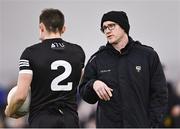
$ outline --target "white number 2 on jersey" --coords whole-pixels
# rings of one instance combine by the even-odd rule
[[[54,61],[51,65],[51,70],[57,70],[59,66],[61,66],[65,68],[65,70],[62,74],[58,76],[54,79],[53,80],[51,83],[51,90],[54,91],[68,91],[72,90],[72,82],[68,82],[67,85],[58,85],[58,83],[62,81],[68,77],[71,73],[72,72],[72,68],[70,64],[71,63],[66,62],[68,61],[60,60],[56,60],[58,61]]]

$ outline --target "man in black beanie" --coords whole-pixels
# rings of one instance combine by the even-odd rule
[[[134,41],[129,35],[129,31],[130,27],[129,23],[128,18],[125,12],[121,11],[111,11],[104,14],[101,21],[101,30],[105,35],[107,39],[107,44],[94,54],[90,58],[85,68],[83,77],[79,88],[81,97],[87,102],[91,104],[98,102],[97,110],[96,115],[96,124],[97,128],[129,128],[127,127],[135,128],[139,127],[143,128],[147,128],[158,127],[165,113],[167,102],[168,95],[165,76],[162,67],[159,57],[155,50],[153,48],[143,45],[138,41]]]
[[[118,24],[120,25],[118,26],[121,26],[128,35],[129,33],[129,31],[130,27],[128,18],[125,12],[121,11],[113,11],[109,12],[103,15],[101,22],[101,29],[103,26],[103,22],[108,21],[112,21]]]

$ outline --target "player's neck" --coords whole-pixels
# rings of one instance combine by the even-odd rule
[[[48,39],[57,38],[61,38],[61,35],[58,33],[50,33],[46,35],[45,35],[44,39]]]

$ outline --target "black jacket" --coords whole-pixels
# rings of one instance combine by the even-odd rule
[[[129,41],[125,48],[120,52],[113,48],[109,43],[103,48],[94,54],[90,59],[87,64],[85,68],[83,79],[81,83],[79,88],[81,97],[87,102],[91,104],[98,102],[97,113],[96,117],[97,127],[153,127],[157,127],[161,121],[164,114],[168,96],[165,76],[157,53],[150,47],[141,44],[137,41],[133,41],[129,36]],[[92,87],[95,80],[100,80],[107,84],[111,88],[113,89],[113,95],[110,101],[106,101],[100,100],[95,92]]]

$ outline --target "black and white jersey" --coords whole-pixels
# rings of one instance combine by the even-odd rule
[[[61,107],[61,105],[65,106],[69,106],[71,109],[76,111],[77,106],[76,103],[76,93],[80,78],[82,69],[84,66],[85,59],[85,55],[83,49],[79,45],[66,42],[60,38],[54,39],[47,39],[42,42],[29,47],[25,49],[20,58],[19,67],[20,73],[28,73],[33,74],[33,77],[31,85],[31,95],[30,114],[35,112],[49,105],[56,105]]]

